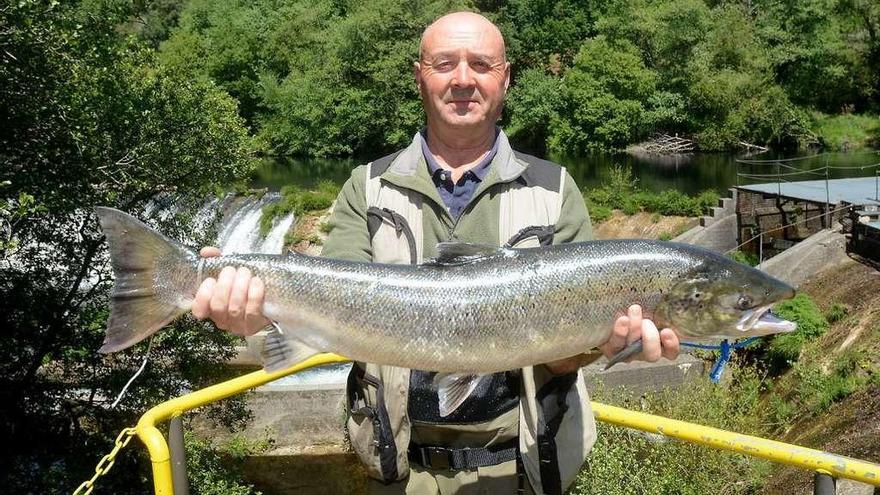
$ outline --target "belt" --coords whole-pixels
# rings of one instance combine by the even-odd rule
[[[408,449],[408,460],[427,468],[437,469],[460,470],[496,465],[516,459],[518,452],[518,438],[498,445],[484,448],[451,448],[435,446],[424,446],[411,443]]]

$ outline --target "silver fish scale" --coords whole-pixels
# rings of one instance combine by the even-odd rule
[[[638,240],[592,242],[533,249],[505,250],[479,261],[458,265],[380,265],[302,256],[238,255],[207,259],[202,276],[215,276],[224,265],[247,266],[266,283],[265,315],[279,322],[287,335],[321,351],[334,352],[359,361],[376,362],[423,370],[495,372],[552,361],[584,352],[608,340],[615,319],[632,303],[640,303],[649,311],[679,275],[690,270],[706,259],[705,251],[678,245]]]

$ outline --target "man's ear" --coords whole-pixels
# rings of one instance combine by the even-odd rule
[[[420,91],[421,88],[422,77],[421,72],[421,66],[419,62],[414,62],[413,65],[413,73],[415,81]]]
[[[505,93],[508,88],[510,83],[511,69],[511,64],[507,61],[505,64]]]

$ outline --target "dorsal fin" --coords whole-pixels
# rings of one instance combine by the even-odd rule
[[[425,264],[442,265],[461,265],[479,261],[503,252],[506,249],[495,246],[483,244],[456,242],[442,242],[437,244],[438,256],[434,259],[430,260]]]

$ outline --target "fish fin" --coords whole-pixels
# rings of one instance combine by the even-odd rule
[[[495,246],[483,244],[456,242],[441,242],[436,245],[438,253],[436,258],[427,262],[426,264],[441,265],[461,265],[479,261],[484,259],[506,251],[508,249]]]
[[[485,374],[463,373],[438,373],[434,378],[434,383],[437,387],[439,400],[439,413],[441,417],[447,417],[455,411],[475,389]]]
[[[637,354],[643,350],[643,345],[641,339],[639,339],[630,344],[610,358],[603,370],[607,370],[616,364],[624,361]]]
[[[196,254],[151,228],[132,216],[113,208],[97,207],[95,210],[108,244],[111,264],[116,282],[111,294],[110,309],[104,343],[98,352],[109,353],[125,349],[141,341],[186,312],[188,308],[181,305],[158,300],[154,286],[155,273],[157,262],[179,261],[181,267],[192,266],[194,281],[196,277]]]
[[[265,371],[269,373],[281,370],[299,363],[321,352],[312,348],[305,344],[287,335],[280,330],[278,325],[274,323],[268,332],[267,332],[262,352],[262,357]]]

